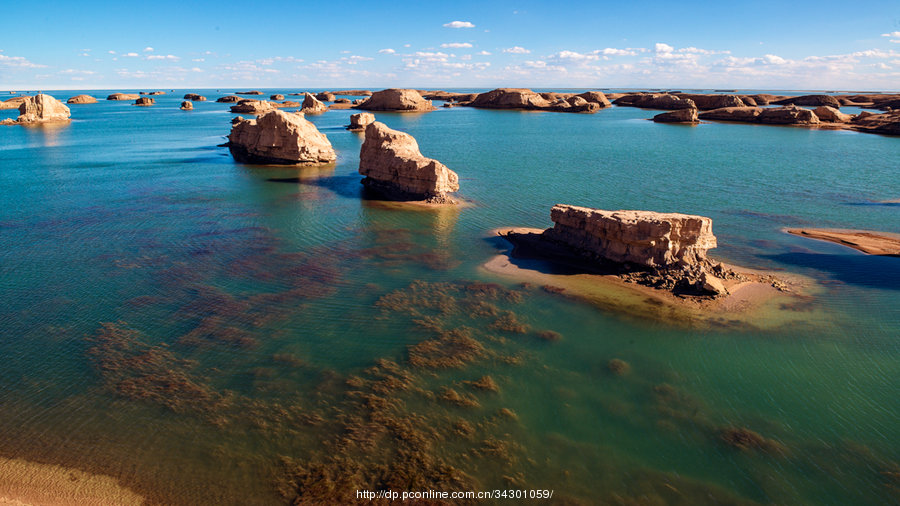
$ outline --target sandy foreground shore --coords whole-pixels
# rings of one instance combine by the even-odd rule
[[[20,459],[11,459],[0,457],[0,506],[76,506],[140,505],[145,502],[143,497],[122,486],[112,477],[87,473],[79,470],[55,465],[41,464]]]
[[[729,294],[715,298],[677,295],[668,291],[628,282],[616,275],[581,272],[560,272],[552,262],[535,258],[515,258],[511,248],[506,253],[493,257],[481,267],[483,271],[508,279],[541,286],[547,291],[581,300],[609,311],[643,319],[648,317],[663,323],[693,327],[735,327],[767,329],[793,323],[826,320],[827,315],[813,307],[811,293],[815,288],[814,280],[793,274],[767,272],[723,264],[742,276],[738,279],[723,281]],[[492,230],[491,235],[504,235],[509,232],[520,233],[541,233],[541,229],[511,227]]]
[[[890,256],[900,256],[900,235],[873,231],[837,229],[784,229],[787,233],[804,237],[837,243],[871,255]]]

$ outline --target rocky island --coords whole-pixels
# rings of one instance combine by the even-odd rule
[[[48,123],[57,123],[68,122],[70,118],[70,109],[64,104],[50,95],[42,94],[29,97],[24,97],[20,102],[18,107],[19,115],[16,120],[9,119],[3,120],[0,124],[7,125],[30,125]]]
[[[336,161],[336,154],[330,142],[312,123],[305,119],[302,113],[291,113],[278,110],[272,110],[254,119],[235,118],[227,145],[235,160],[239,162],[261,164],[317,165],[330,163]]]
[[[416,90],[406,89],[388,89],[379,91],[373,93],[370,97],[354,107],[358,109],[376,111],[413,112],[423,112],[432,111],[436,109],[430,100],[425,100]]]

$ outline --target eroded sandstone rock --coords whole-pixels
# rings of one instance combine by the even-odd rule
[[[702,110],[710,110],[728,107],[743,107],[749,105],[757,105],[755,104],[746,104],[738,95],[722,94],[692,94],[680,93],[676,95],[682,99],[688,99],[693,101],[696,105],[697,109]]]
[[[133,105],[140,106],[151,106],[155,104],[155,100],[151,98],[147,97],[141,97],[137,99]]]
[[[706,120],[731,121],[744,122],[755,122],[757,117],[761,114],[762,108],[758,107],[728,107],[726,108],[716,109],[699,113],[699,118]]]
[[[853,119],[853,115],[842,113],[838,110],[829,106],[819,106],[814,111],[815,115],[822,121],[840,123],[846,123]]]
[[[386,89],[374,93],[368,98],[354,108],[365,110],[380,111],[413,112],[418,112],[431,111],[436,109],[430,100],[425,100],[416,90],[406,89]]]
[[[616,99],[613,103],[619,106],[627,106],[643,108],[671,110],[680,109],[696,109],[697,107],[693,100],[666,93],[663,94],[650,93],[646,94],[629,94]]]
[[[802,95],[804,96],[788,97],[770,102],[772,103],[782,105],[811,106],[828,106],[839,109],[842,105],[838,98],[828,95]]]
[[[208,99],[207,98],[198,94],[193,93],[189,93],[184,95],[184,100],[197,101],[205,101]]]
[[[328,101],[332,102],[335,101],[335,95],[329,92],[322,92],[317,94],[316,94],[315,98],[320,101]]]
[[[244,99],[239,102],[230,108],[231,112],[236,113],[243,113],[259,115],[275,109],[275,106],[270,102],[263,100]]]
[[[653,122],[674,123],[699,123],[698,110],[693,108],[692,108],[690,109],[679,109],[672,111],[659,114],[653,117]]]
[[[798,125],[810,125],[820,123],[819,119],[813,111],[792,105],[783,107],[767,108],[762,109],[757,119],[760,123],[769,124]]]
[[[357,113],[350,116],[350,125],[347,126],[347,129],[353,131],[363,131],[367,126],[375,121],[375,116],[370,113]]]
[[[132,100],[136,100],[140,98],[140,94],[113,93],[107,97],[107,100],[115,101]]]
[[[216,100],[216,102],[223,103],[236,103],[241,101],[242,100],[246,100],[234,95],[231,95],[227,96],[221,97]]]
[[[97,99],[93,96],[82,94],[83,95],[78,95],[71,97],[67,100],[67,104],[88,104],[97,103]]]
[[[183,110],[193,110],[193,105],[191,101],[183,101],[181,104],[180,109]]]
[[[308,114],[320,114],[328,111],[328,107],[311,94],[307,93],[302,104],[302,109],[303,113]]]
[[[274,94],[270,95],[269,99],[275,101],[283,101],[285,98],[286,97],[282,94]]]
[[[228,146],[235,159],[240,162],[271,164],[321,164],[333,162],[337,159],[335,151],[325,135],[320,132],[312,123],[305,119],[302,113],[289,113],[278,110],[272,110],[254,119],[235,118],[229,138]]]
[[[19,105],[18,109],[20,114],[15,122],[19,124],[31,124],[68,121],[70,118],[70,109],[64,104],[50,95],[42,94],[25,98]]]
[[[439,162],[422,155],[416,141],[411,135],[391,129],[382,123],[376,121],[366,126],[365,139],[360,152],[359,173],[365,177],[362,184],[392,200],[424,200],[431,203],[456,203],[446,194],[458,191],[459,185],[457,174]]]

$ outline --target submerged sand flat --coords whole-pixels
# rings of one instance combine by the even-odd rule
[[[797,275],[776,274],[729,265],[725,266],[741,275],[744,280],[724,280],[729,295],[714,298],[676,295],[668,291],[628,282],[616,275],[581,272],[555,272],[552,262],[538,259],[523,259],[511,257],[511,251],[494,257],[482,266],[483,270],[512,280],[542,285],[546,290],[583,300],[606,310],[638,318],[648,318],[668,324],[693,327],[726,327],[770,329],[789,324],[825,320],[828,316],[812,307],[810,293],[814,288],[814,281]],[[509,232],[524,233],[541,233],[542,229],[516,227],[493,230],[493,234],[504,235]]]
[[[810,229],[787,229],[786,232],[794,235],[832,242],[853,248],[867,254],[885,256],[900,256],[900,235],[873,231],[837,229]]]
[[[122,486],[112,477],[87,473],[79,470],[55,465],[41,464],[20,459],[11,459],[0,457],[0,505],[61,506],[142,505],[145,501],[143,497]]]

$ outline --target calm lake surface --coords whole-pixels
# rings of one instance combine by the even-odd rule
[[[424,114],[375,113],[378,120],[415,136],[424,155],[440,160],[460,175],[461,196],[473,204],[459,209],[408,210],[361,198],[358,156],[363,136],[344,130],[352,110],[307,117],[328,136],[339,156],[333,168],[299,169],[236,164],[222,144],[233,116],[214,90],[181,90],[157,97],[153,108],[102,100],[111,91],[91,92],[101,103],[71,106],[73,122],[63,127],[0,129],[0,454],[110,475],[155,502],[167,504],[275,504],[329,497],[355,497],[356,489],[435,490],[553,489],[555,504],[899,504],[900,488],[900,258],[871,257],[841,246],[788,235],[780,230],[794,226],[872,229],[900,233],[900,204],[878,203],[900,198],[900,139],[852,132],[735,124],[665,125],[646,121],[659,111],[614,107],[592,115],[444,108]],[[814,296],[794,309],[801,317],[789,325],[687,327],[615,314],[545,290],[497,278],[479,267],[504,249],[489,233],[499,226],[550,227],[549,210],[556,202],[602,208],[682,212],[713,217],[719,247],[711,255],[737,265],[797,273],[815,280]],[[735,428],[750,429],[764,439],[743,449],[727,444],[722,435]],[[178,110],[186,91],[206,95],[193,111]],[[610,372],[612,358],[628,362],[626,374]],[[50,93],[64,101],[75,91]]]

